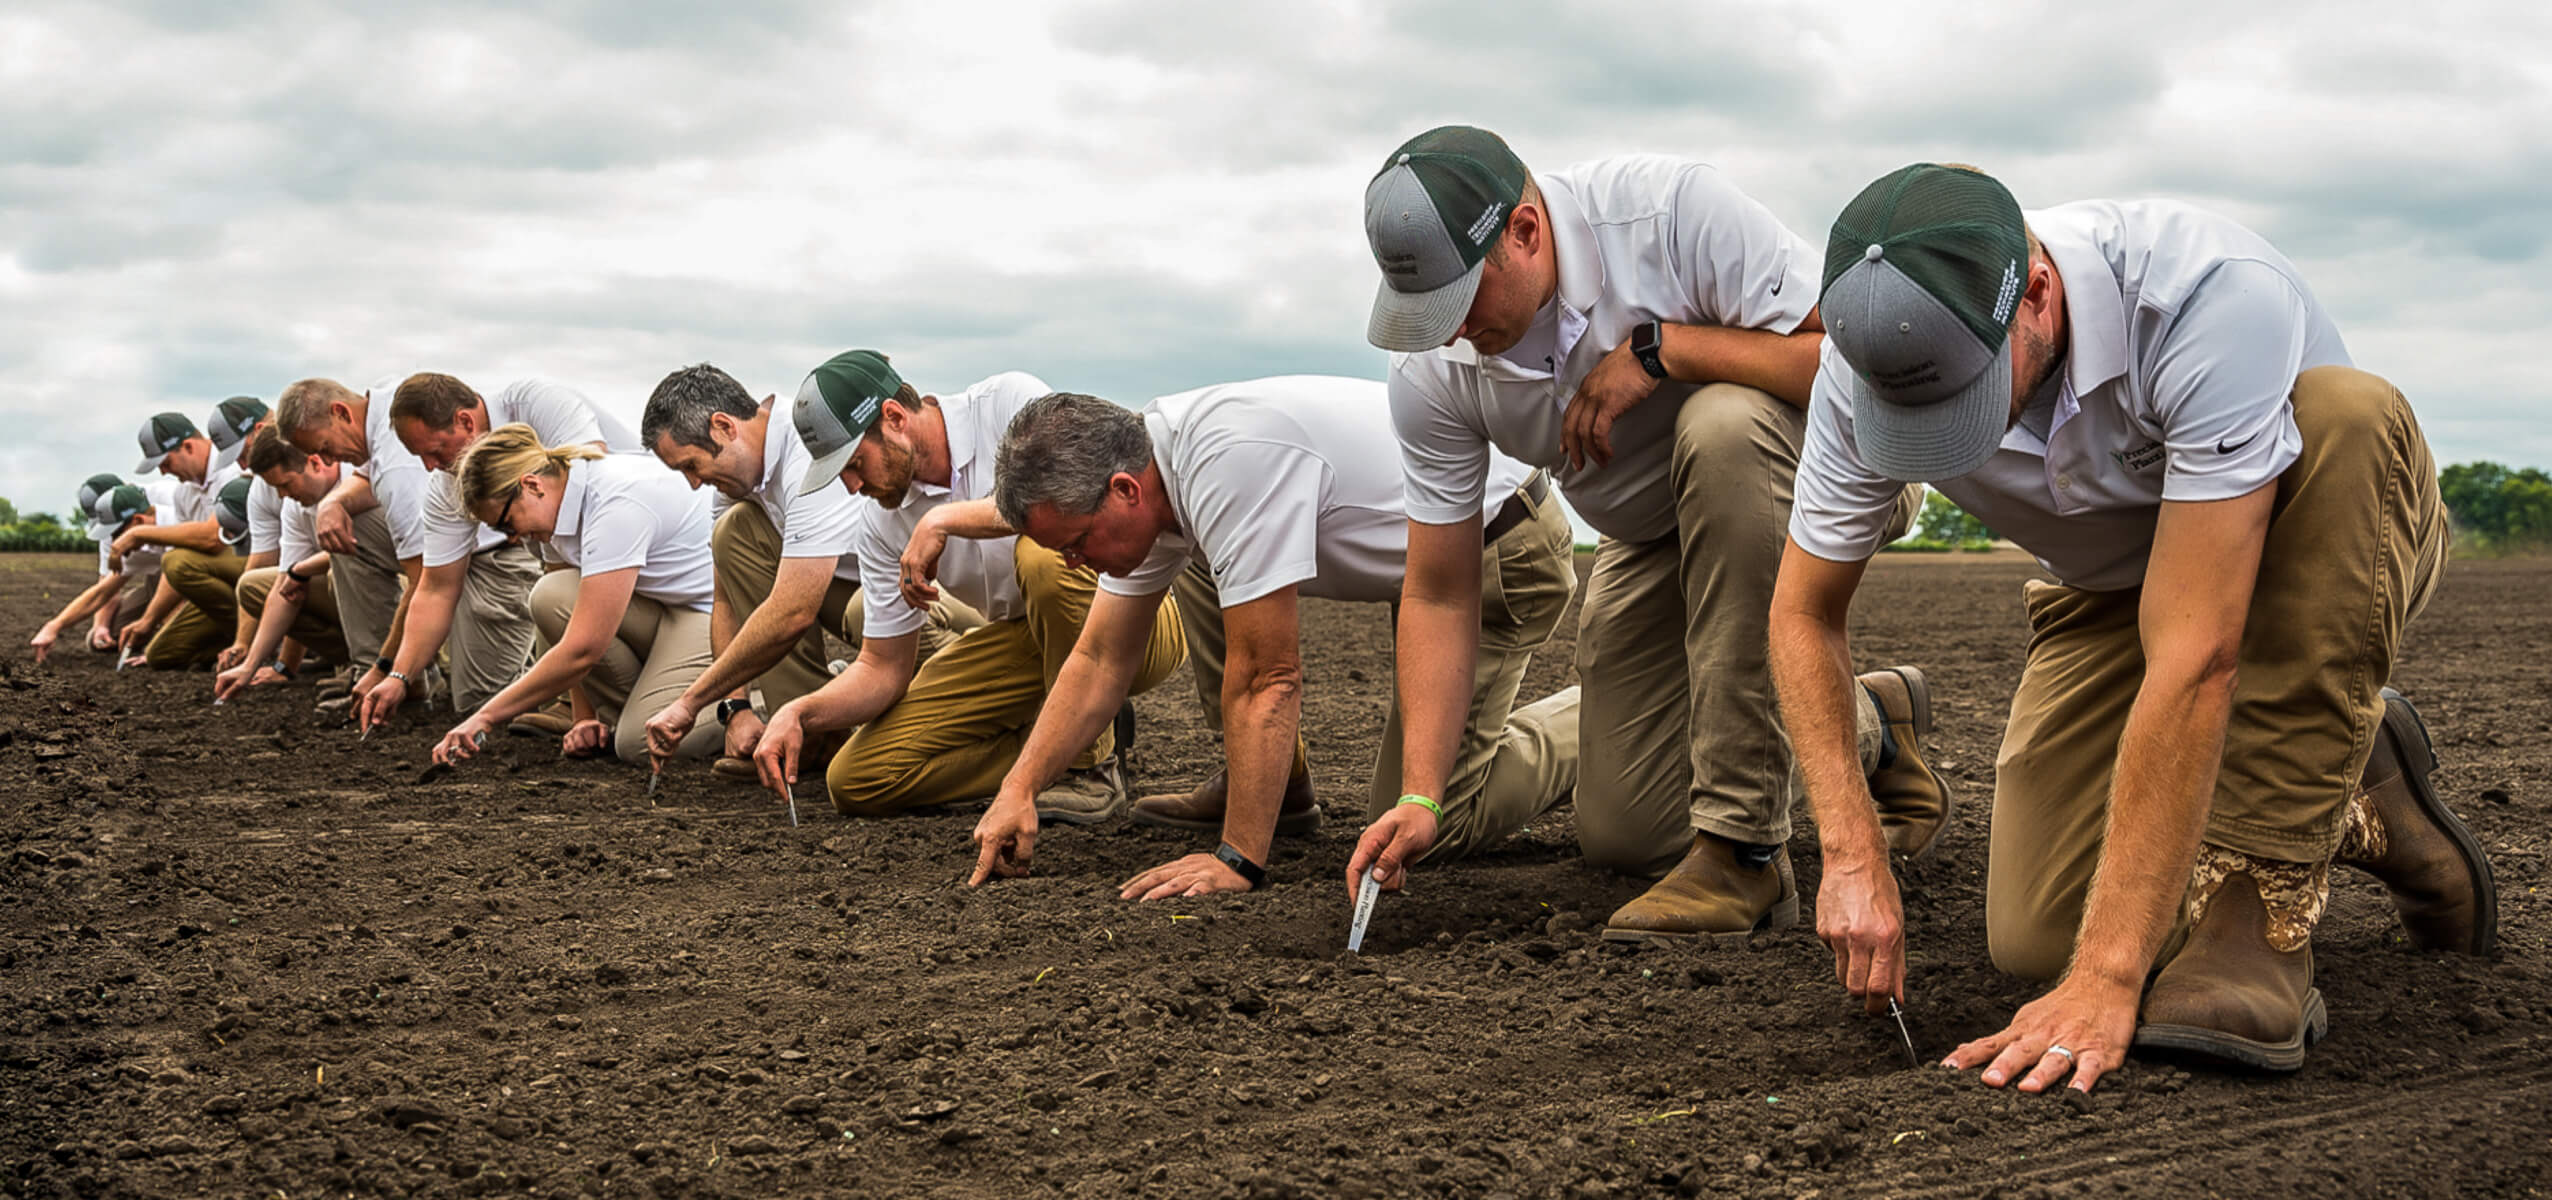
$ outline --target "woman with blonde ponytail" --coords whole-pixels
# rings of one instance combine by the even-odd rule
[[[712,660],[709,633],[714,583],[707,497],[648,454],[605,455],[587,444],[545,447],[528,424],[508,424],[484,434],[453,467],[462,506],[491,528],[545,548],[545,558],[569,569],[551,571],[532,589],[530,604],[543,651],[527,672],[446,734],[433,752],[438,763],[468,757],[490,731],[567,691],[576,720],[562,739],[562,754],[583,757],[608,751],[631,763],[648,755],[644,719],[684,691]],[[707,725],[680,744],[678,755],[699,758],[717,750],[720,730]]]

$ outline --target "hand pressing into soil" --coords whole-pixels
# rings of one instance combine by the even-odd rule
[[[1435,813],[1419,803],[1402,803],[1371,824],[1359,840],[1346,869],[1346,886],[1351,904],[1355,899],[1369,867],[1376,872],[1379,887],[1385,891],[1399,891],[1405,882],[1407,866],[1420,859],[1438,838],[1439,826]]]
[[[485,719],[483,708],[447,732],[434,749],[431,757],[436,764],[449,764],[470,757],[482,747],[493,725]]]
[[[1157,866],[1130,879],[1121,888],[1120,899],[1148,900],[1251,891],[1251,884],[1213,854],[1200,852]]]
[[[593,758],[609,754],[614,736],[611,727],[594,718],[585,718],[575,721],[562,737],[561,755],[570,758]]]
[[[2122,1064],[2134,1031],[2138,1000],[2138,985],[2119,986],[2087,977],[2069,977],[2043,996],[2022,1007],[2003,1031],[1959,1046],[1942,1064],[1960,1070],[1984,1065],[1981,1081],[1998,1088],[2017,1078],[2021,1092],[2040,1093],[2072,1075],[2071,1087],[2087,1094],[2104,1074]]]
[[[1013,878],[1027,876],[1038,826],[1033,799],[1005,797],[996,800],[980,820],[972,836],[979,849],[978,863],[969,881],[969,887],[978,886],[992,877]]]
[[[29,645],[33,648],[35,660],[39,665],[44,663],[58,638],[59,630],[55,624],[48,622],[30,641]]]
[[[1827,849],[1827,865],[1815,897],[1818,936],[1833,952],[1838,980],[1872,1014],[1886,1013],[1888,1000],[1905,998],[1905,945],[1901,896],[1887,861],[1885,843],[1877,843],[1865,851],[1847,854],[1838,846]]]

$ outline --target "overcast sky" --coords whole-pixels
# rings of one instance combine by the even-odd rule
[[[1640,149],[1717,163],[1813,243],[1863,182],[1918,158],[1982,164],[2031,207],[2084,197],[2181,196],[2244,218],[2297,260],[2365,366],[2393,378],[2417,404],[2440,459],[2552,465],[2543,338],[2552,308],[2552,5],[2143,1],[2133,5],[1861,2],[1281,3],[527,0],[360,5],[254,0],[14,0],[0,12],[0,388],[0,496],[59,512],[86,473],[133,468],[140,421],[171,407],[202,421],[217,399],[323,374],[357,384],[400,369],[448,370],[487,391],[528,373],[566,380],[630,419],[666,370],[708,359],[760,392],[788,392],[816,361],[854,345],[881,348],[923,390],[949,390],[1006,368],[1131,403],[1205,383],[1294,370],[1376,376],[1384,360],[1361,337],[1375,274],[1360,233],[1361,186],[1397,141],[1449,120],[1496,128],[1537,168]]]

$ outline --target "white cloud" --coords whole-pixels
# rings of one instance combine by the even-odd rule
[[[707,358],[771,392],[846,345],[877,345],[926,387],[949,388],[1004,368],[1129,401],[1214,380],[1290,370],[1379,371],[1361,332],[1373,282],[1356,206],[1365,179],[1398,140],[1446,120],[1498,128],[1537,166],[1638,149],[1714,161],[1812,240],[1862,182],[1918,157],[1980,162],[2033,205],[2092,195],[2182,195],[2249,220],[2299,260],[2360,357],[2414,396],[2442,458],[2552,462],[2532,344],[2552,315],[2540,197],[2552,187],[2552,20],[2537,6],[2157,2],[2119,8],[1931,3],[1358,2],[790,3],[699,5],[680,0],[466,0],[355,8],[306,0],[21,1],[0,18],[0,404],[19,436],[0,446],[0,495],[57,510],[90,470],[126,467],[141,418],[321,374],[362,381],[399,367],[446,369],[488,387],[529,372],[570,380],[629,416],[664,371]]]

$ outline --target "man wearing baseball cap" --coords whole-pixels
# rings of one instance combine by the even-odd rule
[[[232,466],[243,456],[248,440],[256,430],[266,424],[270,414],[269,407],[255,397],[235,396],[218,403],[205,430],[213,448],[213,466],[219,468]]]
[[[2226,218],[2174,201],[2083,201],[2024,214],[2002,184],[1970,168],[1916,163],[1872,182],[1835,220],[1824,269],[1825,346],[1773,616],[1774,668],[1825,848],[1818,921],[1847,987],[1875,1010],[1905,989],[1902,917],[1867,799],[1846,763],[1845,614],[1900,481],[1923,480],[2035,555],[2056,581],[2025,585],[2031,638],[1997,766],[1986,899],[1987,938],[1997,967],[2056,984],[1997,1033],[1957,1048],[1948,1065],[1984,1068],[1984,1083],[2088,1089],[2133,1047],[2291,1071],[2327,1024],[2309,946],[2335,860],[2364,868],[2388,887],[2414,947],[2487,955],[2495,944],[2495,889],[2479,844],[2428,784],[2434,754],[2417,712],[2386,687],[2405,627],[2437,587],[2449,535],[2432,457],[2410,407],[2390,383],[2353,367],[2338,330],[2291,263],[2262,238]]]
[[[1367,830],[1355,855],[1392,883],[1433,844],[1472,690],[1484,487],[1493,449],[1551,472],[1571,506],[1601,536],[1577,632],[1582,737],[1575,814],[1581,850],[1594,865],[1662,880],[1611,916],[1604,936],[1617,940],[1735,939],[1796,923],[1798,900],[1787,853],[1793,780],[1764,661],[1765,620],[1820,341],[1810,247],[1711,166],[1663,156],[1614,157],[1536,176],[1492,132],[1450,125],[1417,135],[1387,157],[1365,191],[1365,229],[1382,277],[1367,336],[1394,353],[1387,394],[1401,448],[1410,535],[1397,641],[1405,800]],[[1852,692],[1858,754],[1886,808],[1891,847],[1909,857],[1932,849],[1949,819],[1949,794],[1921,755],[1930,724],[1929,691],[1918,670],[1876,671]],[[1888,515],[1894,529],[1909,526],[1920,489],[1899,489]]]
[[[779,790],[794,782],[811,733],[855,730],[826,769],[826,789],[839,812],[876,816],[991,795],[999,788],[1087,618],[1096,588],[1095,573],[1014,534],[993,509],[996,450],[1014,415],[1051,388],[1027,373],[1003,372],[943,398],[918,393],[875,351],[853,350],[831,358],[811,372],[792,403],[791,419],[809,457],[800,491],[849,488],[861,496],[854,545],[860,564],[864,610],[860,654],[845,673],[773,712],[753,758],[765,783]],[[1068,775],[1036,796],[1036,811],[1047,820],[1086,825],[1117,814],[1127,799],[1117,738],[1131,726],[1122,722],[1079,753]],[[922,663],[917,659],[926,606],[945,591],[985,618]],[[1174,672],[1186,648],[1172,607],[1148,626],[1141,685],[1148,688]]]
[[[178,481],[170,504],[156,509],[156,522],[136,525],[119,536],[116,551],[129,553],[136,545],[151,544],[163,547],[162,586],[142,616],[121,635],[127,643],[148,639],[144,660],[157,669],[185,669],[211,664],[229,641],[238,621],[234,589],[244,561],[223,540],[213,512],[214,496],[239,473],[232,464],[218,460],[216,445],[182,414],[169,411],[146,420],[138,439],[146,457],[138,470],[159,472]]]
[[[341,626],[327,568],[331,556],[317,549],[312,506],[336,487],[341,470],[329,460],[302,452],[270,424],[253,436],[241,462],[257,483],[247,496],[247,522],[253,547],[236,593],[244,619],[236,654],[226,653],[214,686],[217,697],[227,697],[246,685],[278,683],[290,678],[309,654],[331,662],[345,662],[350,652]],[[271,512],[262,497],[276,497]]]
[[[831,677],[824,639],[829,632],[855,647],[861,643],[860,559],[854,544],[868,502],[839,486],[803,490],[812,460],[787,409],[773,395],[757,402],[738,380],[704,362],[676,370],[659,382],[644,407],[640,435],[647,449],[697,488],[705,484],[735,503],[717,520],[712,542],[717,589],[710,630],[714,661],[682,694],[647,721],[649,741],[657,757],[671,756],[705,711],[724,727],[724,753],[713,768],[723,774],[753,779],[751,757],[765,727],[760,715],[816,690]],[[916,654],[925,661],[957,631],[983,622],[960,602],[945,596],[931,603]]]
[[[129,557],[115,555],[111,547],[120,530],[102,522],[96,514],[102,501],[125,482],[115,473],[100,473],[85,479],[76,492],[76,511],[89,537],[98,544],[98,578],[47,621],[30,641],[39,664],[45,661],[63,630],[85,619],[91,622],[87,643],[93,651],[118,650],[117,631],[140,616],[157,590],[161,551],[157,546],[142,547]],[[174,494],[174,480],[158,480],[146,486],[163,502]]]
[[[513,423],[528,424],[545,447],[588,445],[610,454],[636,451],[635,432],[573,387],[540,377],[517,380],[487,397],[449,374],[426,372],[405,377],[394,389],[388,414],[391,433],[425,470],[420,572],[404,610],[404,624],[392,670],[357,703],[356,722],[362,729],[385,720],[404,702],[425,697],[410,694],[406,680],[419,679],[449,644],[454,711],[468,714],[522,675],[532,658],[537,631],[529,597],[543,570],[532,549],[478,522],[458,501],[452,465],[489,430]],[[519,716],[508,728],[563,736],[572,722],[561,707]]]

